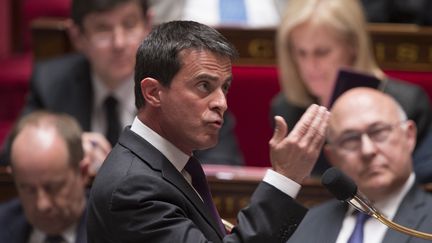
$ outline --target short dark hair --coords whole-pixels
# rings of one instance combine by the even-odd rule
[[[72,19],[76,25],[82,27],[83,19],[89,14],[97,12],[105,12],[113,9],[119,5],[122,4],[134,1],[140,5],[142,10],[143,16],[146,16],[148,8],[147,0],[72,0],[71,15]]]
[[[11,148],[17,136],[27,127],[31,126],[36,127],[49,126],[54,128],[58,134],[65,142],[68,150],[68,154],[70,166],[74,169],[79,169],[80,162],[84,157],[84,152],[81,135],[82,135],[82,130],[76,119],[71,116],[67,114],[59,114],[43,110],[39,110],[28,114],[21,118],[15,125],[11,133],[10,140]],[[13,160],[11,160],[11,164],[13,167]]]
[[[181,68],[183,64],[179,57],[179,53],[183,50],[187,49],[202,50],[210,51],[219,55],[229,57],[232,61],[239,55],[234,47],[227,39],[214,29],[208,26],[192,21],[172,21],[160,25],[154,28],[137,50],[135,72],[135,104],[137,109],[143,107],[145,103],[144,97],[141,92],[140,83],[144,78],[149,77],[156,79],[163,85],[167,87],[170,85],[173,78]]]

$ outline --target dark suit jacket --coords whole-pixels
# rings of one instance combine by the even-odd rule
[[[0,242],[17,243],[27,243],[30,236],[32,230],[32,226],[27,222],[22,206],[19,199],[13,199],[0,205]],[[87,239],[85,223],[86,219],[86,215],[85,212],[78,225],[76,239],[75,243],[86,243]]]
[[[421,87],[401,81],[391,80],[387,80],[383,90],[386,93],[392,96],[399,103],[406,113],[408,118],[414,121],[417,127],[417,148],[419,147],[428,134],[432,134],[431,130],[432,120],[432,111],[430,105],[429,97]],[[284,117],[288,124],[289,128],[293,128],[308,107],[301,107],[288,102],[284,95],[280,93],[272,100],[271,107],[271,117],[278,115]],[[314,174],[322,174],[329,166],[327,161],[324,156],[321,156],[314,169]],[[415,164],[418,161],[414,161]]]
[[[88,240],[93,243],[100,242],[190,242],[285,242],[294,231],[306,212],[306,209],[296,203],[293,199],[267,183],[262,182],[252,196],[250,206],[239,213],[238,218],[239,226],[234,229],[233,233],[223,238],[217,223],[212,218],[211,214],[201,201],[197,194],[184,178],[166,158],[155,148],[145,140],[133,132],[127,127],[116,145],[100,169],[92,186],[89,203],[87,228],[88,232]]]
[[[297,230],[287,243],[334,243],[338,237],[347,208],[347,204],[336,200],[332,200],[328,202],[311,209],[309,211]],[[432,233],[432,195],[425,192],[415,184],[410,190],[401,203],[393,221],[403,226],[425,232]],[[382,243],[423,243],[430,242],[423,239],[413,237],[388,229],[386,232]]]
[[[30,83],[30,89],[27,101],[23,109],[22,114],[27,114],[35,110],[44,109],[55,112],[66,113],[71,115],[76,118],[84,131],[90,131],[91,127],[91,118],[93,103],[93,89],[91,79],[91,73],[89,61],[82,55],[78,54],[72,54],[38,63],[35,66]],[[221,129],[219,143],[213,148],[202,151],[197,153],[197,157],[205,163],[243,165],[243,160],[234,132],[235,121],[233,116],[227,112],[224,119],[224,124]],[[9,151],[9,146],[7,142],[5,152]],[[9,160],[8,155],[3,155],[5,160]],[[133,90],[131,90],[131,95],[133,94]]]

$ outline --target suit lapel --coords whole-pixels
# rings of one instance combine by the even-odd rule
[[[395,216],[393,220],[396,223],[406,227],[415,229],[425,220],[425,216],[422,212],[428,209],[424,209],[425,205],[424,200],[425,195],[423,191],[415,184],[404,198],[401,203]],[[383,241],[383,243],[387,243],[398,242],[402,243],[404,242],[408,242],[411,236],[392,230],[388,229],[385,234]]]
[[[163,179],[167,181],[175,187],[181,192],[182,192],[200,214],[217,233],[222,238],[223,236],[218,223],[214,221],[209,211],[190,184],[186,180],[183,176],[158,150],[145,140],[130,130],[130,127],[127,127],[119,138],[119,143],[129,149],[135,154],[148,164],[155,170],[161,172]]]
[[[326,222],[322,224],[322,229],[321,229],[323,233],[322,235],[326,240],[322,242],[336,242],[337,239],[343,223],[348,207],[347,203],[342,203],[339,201],[334,200],[334,207],[332,207],[332,210],[329,210],[328,217],[326,217],[326,221],[330,218],[332,219],[330,223]]]

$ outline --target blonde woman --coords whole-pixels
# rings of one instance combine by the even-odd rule
[[[383,81],[383,91],[391,95],[401,104],[409,118],[416,122],[418,129],[418,145],[428,132],[432,119],[428,96],[420,87],[406,83],[389,79],[378,66],[375,61],[366,27],[365,17],[360,3],[356,0],[290,0],[287,6],[284,18],[278,30],[276,43],[279,55],[278,62],[280,73],[280,84],[282,91],[273,99],[271,109],[272,116],[281,114],[286,120],[291,129],[310,104],[315,103],[327,106],[331,95],[338,71],[342,67],[347,67],[376,76]],[[319,174],[328,167],[322,158],[314,170],[314,174]]]

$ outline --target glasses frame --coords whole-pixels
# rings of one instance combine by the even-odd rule
[[[354,134],[349,137],[358,139],[358,144],[353,146],[344,146],[343,144],[346,139],[343,139],[343,136],[339,136],[339,137],[332,141],[326,142],[331,145],[340,150],[350,153],[354,153],[359,152],[363,144],[363,136],[366,136],[372,143],[376,144],[380,144],[386,142],[394,131],[397,126],[401,126],[405,124],[407,120],[402,120],[392,124],[384,123],[381,124],[383,127],[377,130],[370,126],[365,129],[361,131],[353,131],[349,133]],[[385,130],[388,130],[384,137],[379,137],[380,134],[372,134],[379,132],[385,132]]]

